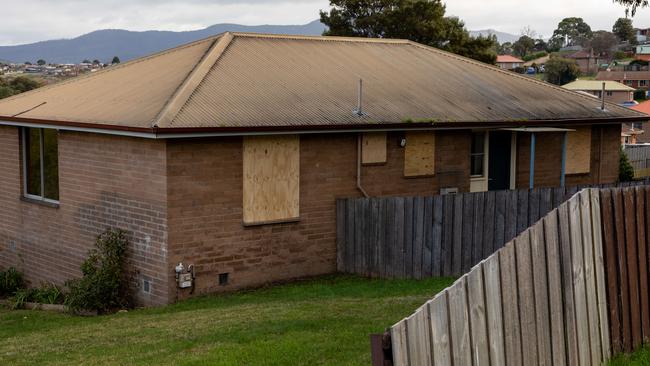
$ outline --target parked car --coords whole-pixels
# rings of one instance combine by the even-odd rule
[[[531,75],[536,74],[537,70],[533,67],[528,67],[526,71],[526,74]]]
[[[621,103],[621,106],[628,107],[633,107],[639,104],[637,101],[629,101],[627,102]]]

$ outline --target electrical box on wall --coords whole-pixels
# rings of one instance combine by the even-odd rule
[[[186,270],[183,263],[179,263],[175,268],[176,277],[178,288],[182,289],[193,288],[194,286],[194,278],[195,280],[194,271],[194,265],[189,265]]]

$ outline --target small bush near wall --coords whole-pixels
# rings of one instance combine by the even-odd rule
[[[0,272],[0,297],[12,296],[20,289],[24,287],[25,285],[23,274],[13,267],[6,270]]]
[[[620,154],[619,179],[619,182],[631,182],[634,178],[634,170],[632,166],[629,161],[628,157],[624,150],[621,147]]]
[[[106,313],[113,310],[126,307],[130,305],[125,267],[128,242],[124,231],[110,229],[99,236],[96,242],[96,248],[90,251],[89,256],[83,263],[81,269],[84,277],[66,282],[69,292],[66,296],[65,304],[73,311],[77,312],[86,311],[96,311],[100,313]]]

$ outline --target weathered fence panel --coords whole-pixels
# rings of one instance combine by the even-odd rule
[[[341,199],[337,201],[337,271],[381,278],[411,278],[420,279],[425,277],[460,276],[510,241],[578,191],[576,187],[565,188],[544,188],[529,190],[488,192],[429,197],[405,197],[358,199]],[[644,182],[624,184],[628,186]]]
[[[607,189],[600,192],[604,255],[604,264],[606,277],[607,303],[609,312],[611,345],[613,353],[633,351],[650,339],[650,305],[648,295],[650,276],[648,268],[649,255],[648,248],[648,231],[650,227],[650,219],[647,211],[650,201],[650,187],[646,186],[619,190]]]
[[[610,357],[610,333],[613,329],[612,341],[621,339],[619,329],[611,326],[607,314],[607,299],[612,297],[606,289],[620,291],[608,284],[605,274],[615,273],[618,281],[620,272],[611,269],[609,264],[618,259],[603,255],[602,245],[612,243],[613,234],[609,228],[618,228],[606,222],[614,219],[612,194],[608,192],[599,193],[588,189],[582,191],[543,218],[479,264],[411,316],[391,328],[392,343],[397,349],[394,365],[542,365],[600,365]],[[640,192],[647,189],[632,189],[622,191],[626,202],[641,203]],[[640,238],[638,228],[624,237]],[[647,315],[650,310],[638,308],[640,319]],[[645,337],[642,322],[635,326]],[[527,207],[541,207],[534,204],[528,198]],[[633,214],[635,223],[642,216]],[[629,271],[623,280],[630,281]],[[638,265],[634,273],[640,274]]]

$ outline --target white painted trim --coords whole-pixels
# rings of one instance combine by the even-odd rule
[[[21,128],[20,130],[22,146],[22,152],[21,161],[23,173],[23,188],[22,197],[35,201],[39,201],[56,205],[60,204],[61,201],[49,199],[45,197],[45,185],[44,162],[44,139],[43,128],[31,127],[39,130],[40,158],[40,186],[41,196],[30,194],[28,193],[27,172],[27,145],[26,136],[27,128]],[[57,157],[57,165],[58,163],[58,155]],[[58,145],[58,138],[57,143]]]
[[[517,157],[517,132],[513,131],[511,139],[511,159],[510,164],[511,162],[510,173],[510,189],[512,190],[516,189]]]

